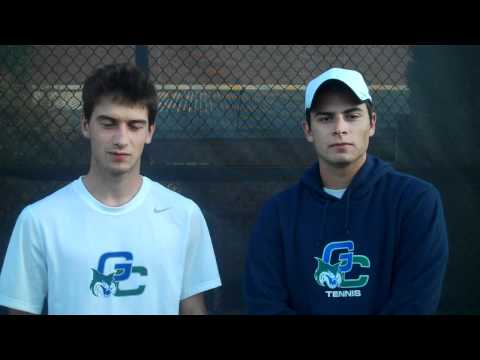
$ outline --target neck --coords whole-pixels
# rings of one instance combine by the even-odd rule
[[[366,154],[356,161],[345,166],[338,166],[319,160],[320,176],[325,187],[332,189],[346,189],[351,183],[353,178],[363,165],[366,160]]]
[[[85,186],[92,196],[105,205],[115,207],[123,205],[130,201],[140,189],[143,181],[139,173],[130,174],[114,175],[97,172],[92,168],[91,168],[87,175],[82,178]]]

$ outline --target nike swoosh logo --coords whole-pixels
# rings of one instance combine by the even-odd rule
[[[168,208],[160,209],[155,208],[153,209],[154,213],[161,213],[170,209],[172,208],[170,207],[166,207]]]

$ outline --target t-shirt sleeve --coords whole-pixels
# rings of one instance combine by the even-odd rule
[[[30,208],[26,207],[19,216],[13,230],[8,247],[0,275],[0,305],[10,308],[37,314],[41,313],[44,301],[47,294],[47,270],[40,230],[37,225],[34,217]]]
[[[214,252],[208,228],[205,220],[201,211],[197,205],[193,203],[191,210],[189,219],[188,238],[188,245],[186,253],[185,270],[183,280],[183,285],[182,289],[181,300],[185,299],[199,293],[221,286],[221,282]]]

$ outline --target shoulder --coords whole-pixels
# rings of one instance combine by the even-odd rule
[[[198,205],[191,199],[173,190],[172,190],[161,184],[149,179],[151,188],[150,189],[152,197],[155,202],[159,202],[166,207],[172,207],[189,211],[194,211],[199,209]]]
[[[68,211],[68,207],[71,203],[73,190],[70,183],[54,192],[24,207],[16,219],[15,228],[19,230],[22,237],[26,236],[24,240],[32,239],[34,241],[39,239],[43,233],[41,229],[49,226],[64,214]],[[25,235],[24,231],[27,231],[28,236]],[[34,234],[36,236],[29,236]]]
[[[69,203],[74,195],[74,187],[75,181],[74,181],[60,188],[54,192],[28,205],[22,212],[26,214],[31,214],[35,216],[39,216],[44,215],[57,211],[61,211],[64,205]]]
[[[408,195],[412,196],[424,194],[425,193],[438,194],[438,190],[433,184],[426,180],[419,178],[415,176],[398,170],[395,170],[385,175],[388,182],[390,182],[392,186],[397,188],[397,191],[402,190],[403,195]]]
[[[410,174],[395,170],[386,175],[384,180],[387,184],[388,193],[392,195],[389,196],[400,208],[405,210],[418,208],[420,206],[425,206],[429,208],[433,208],[441,204],[441,196],[439,191],[433,184],[426,180],[422,179]]]
[[[294,206],[298,197],[299,187],[300,187],[299,183],[286,188],[286,189],[275,194],[264,202],[262,209],[262,212],[265,213],[282,212],[282,209],[288,209],[290,210],[296,206]]]

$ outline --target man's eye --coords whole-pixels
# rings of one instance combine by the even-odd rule
[[[130,128],[134,130],[138,130],[143,128],[145,126],[142,124],[130,124]]]
[[[106,122],[102,123],[102,126],[108,128],[110,128],[114,126],[114,124],[110,122]]]

